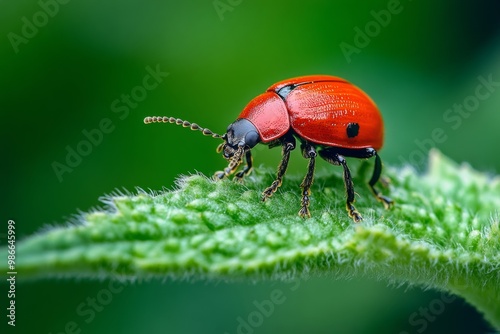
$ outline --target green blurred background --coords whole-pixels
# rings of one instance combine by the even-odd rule
[[[386,143],[382,155],[386,163],[400,165],[406,160],[420,170],[426,169],[422,158],[432,143],[456,161],[467,161],[476,168],[495,174],[500,170],[499,139],[500,91],[497,87],[469,113],[458,116],[446,111],[474,95],[481,77],[500,81],[500,4],[496,1],[401,1],[396,13],[382,25],[370,23],[394,1],[258,1],[220,0],[160,1],[70,1],[64,4],[52,0],[24,1],[0,2],[1,34],[0,50],[1,170],[2,241],[4,245],[7,219],[15,219],[19,239],[54,225],[64,225],[76,213],[101,205],[97,198],[116,189],[154,189],[171,188],[177,175],[199,171],[208,175],[224,166],[224,160],[213,151],[219,142],[181,128],[167,125],[146,126],[141,122],[146,115],[169,115],[184,118],[221,133],[234,120],[248,101],[278,80],[300,75],[323,73],[341,76],[363,88],[380,106],[386,123]],[[438,307],[440,292],[388,287],[386,283],[369,280],[338,281],[327,278],[312,278],[293,291],[284,283],[150,281],[128,284],[99,307],[92,319],[76,312],[89,298],[104,297],[109,281],[51,280],[19,283],[16,299],[18,333],[72,333],[72,322],[83,333],[238,333],[239,318],[247,320],[257,309],[254,303],[269,299],[275,288],[283,291],[286,300],[259,323],[255,328],[239,328],[241,333],[485,333],[489,330],[479,314],[459,298],[425,320],[420,308]],[[114,126],[71,171],[56,177],[53,162],[65,163],[68,146],[74,149],[86,138],[81,131],[96,129],[106,117]],[[170,74],[129,109],[128,116],[111,105],[124,94],[140,93],[148,65]],[[255,163],[274,167],[279,160],[280,151],[256,148]],[[358,40],[358,50],[346,58],[340,46],[342,42],[355,46],[356,27],[370,32],[369,40]],[[290,173],[303,173],[306,165],[298,152],[294,152]],[[443,130],[447,139],[437,144],[429,142],[436,127]],[[40,14],[43,6],[54,15]],[[40,27],[26,27],[35,21]],[[415,141],[425,142],[422,150]]]

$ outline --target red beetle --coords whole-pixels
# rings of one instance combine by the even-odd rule
[[[290,153],[296,146],[295,138],[299,139],[303,156],[309,160],[307,173],[301,185],[302,191],[302,200],[299,215],[303,217],[310,217],[309,204],[310,188],[312,184],[317,150],[321,158],[334,165],[342,165],[347,197],[346,206],[349,215],[357,223],[363,218],[353,205],[355,192],[350,172],[344,157],[367,158],[375,156],[375,167],[368,185],[374,195],[387,209],[393,204],[392,200],[380,194],[374,187],[381,175],[382,163],[377,151],[383,146],[384,127],[382,117],[375,103],[362,90],[345,80],[338,77],[321,75],[299,77],[281,81],[268,88],[266,92],[253,99],[243,110],[236,121],[229,125],[224,135],[217,134],[196,124],[171,117],[146,117],[143,121],[147,124],[156,122],[173,123],[201,131],[206,135],[223,139],[224,143],[220,144],[216,151],[222,152],[225,159],[229,160],[229,165],[222,171],[215,173],[216,179],[221,179],[236,172],[245,157],[246,164],[242,170],[235,174],[235,178],[240,179],[251,172],[252,166],[251,150],[256,144],[261,143],[274,147],[280,145],[282,149],[282,159],[279,165],[276,180],[262,193],[262,200],[270,198],[281,184],[288,165]]]

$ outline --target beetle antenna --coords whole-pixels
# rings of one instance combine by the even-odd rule
[[[184,127],[188,127],[192,130],[197,130],[202,132],[206,136],[210,136],[214,138],[219,138],[223,139],[223,136],[216,133],[206,128],[201,128],[198,124],[189,122],[178,118],[163,116],[149,116],[144,119],[144,124],[159,123],[169,123],[178,125],[182,125]]]

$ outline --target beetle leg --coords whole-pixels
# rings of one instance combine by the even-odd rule
[[[348,169],[347,163],[344,157],[340,155],[336,154],[336,156],[340,164],[342,165],[344,173],[343,173],[346,190],[347,198],[346,204],[346,208],[348,211],[349,215],[355,222],[359,222],[362,220],[362,216],[360,214],[356,209],[353,204],[354,200],[355,200],[354,195],[355,195],[353,182],[352,179],[349,168]]]
[[[243,148],[239,148],[235,153],[230,160],[228,167],[226,167],[223,171],[219,171],[214,174],[214,178],[217,179],[221,179],[234,173],[242,162],[242,160]]]
[[[283,177],[287,169],[288,164],[291,150],[295,149],[296,142],[294,136],[288,136],[283,139],[282,144],[282,159],[278,167],[277,176],[276,180],[268,187],[263,191],[262,196],[262,201],[264,201],[268,198],[272,196],[281,185]]]
[[[250,149],[249,151],[248,149],[245,156],[246,164],[243,170],[239,172],[235,175],[235,179],[238,181],[242,181],[243,177],[247,175],[251,172],[253,164],[253,160]]]
[[[388,209],[393,205],[393,201],[389,198],[385,196],[382,195],[379,191],[375,189],[375,185],[379,179],[381,174],[382,168],[382,164],[381,160],[379,156],[375,150],[372,151],[374,151],[375,159],[375,164],[373,174],[369,182],[369,186],[373,194],[376,198],[378,201],[382,202],[385,208]]]
[[[367,148],[363,149],[350,150],[344,149],[335,149],[346,156],[354,157],[362,159],[366,159],[375,156],[375,163],[373,173],[371,178],[368,184],[370,189],[372,193],[378,201],[382,203],[387,210],[393,205],[393,201],[388,197],[384,196],[375,188],[375,184],[379,181],[382,170],[382,162],[380,157],[375,149],[371,148]]]
[[[353,204],[355,197],[354,186],[349,168],[348,167],[345,158],[341,155],[332,150],[325,149],[325,150],[320,151],[320,156],[325,160],[330,163],[334,165],[341,165],[343,168],[343,175],[346,191],[347,200],[346,201],[346,208],[350,217],[356,222],[356,223],[362,221],[362,216],[356,209]]]
[[[313,182],[314,171],[315,167],[315,159],[317,155],[315,148],[309,144],[301,144],[302,153],[305,158],[309,159],[308,170],[306,175],[301,184],[302,192],[301,208],[298,214],[302,217],[310,217],[309,205],[310,201],[309,197],[310,195],[310,188]]]

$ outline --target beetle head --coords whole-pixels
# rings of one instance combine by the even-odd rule
[[[249,121],[243,118],[237,120],[228,126],[227,131],[224,135],[220,135],[206,128],[202,128],[198,124],[189,122],[181,119],[165,116],[149,116],[144,119],[144,124],[159,123],[167,123],[174,124],[202,132],[202,134],[216,138],[221,138],[224,142],[217,147],[217,153],[223,152],[223,157],[228,160],[231,160],[233,164],[239,164],[244,153],[252,148],[261,141],[259,134],[255,126]]]
[[[224,143],[220,144],[217,149],[217,152],[222,152],[224,159],[231,159],[236,156],[240,158],[244,152],[253,148],[256,144],[260,142],[260,136],[255,126],[249,120],[241,118],[237,120],[229,125],[226,132],[222,137]]]

